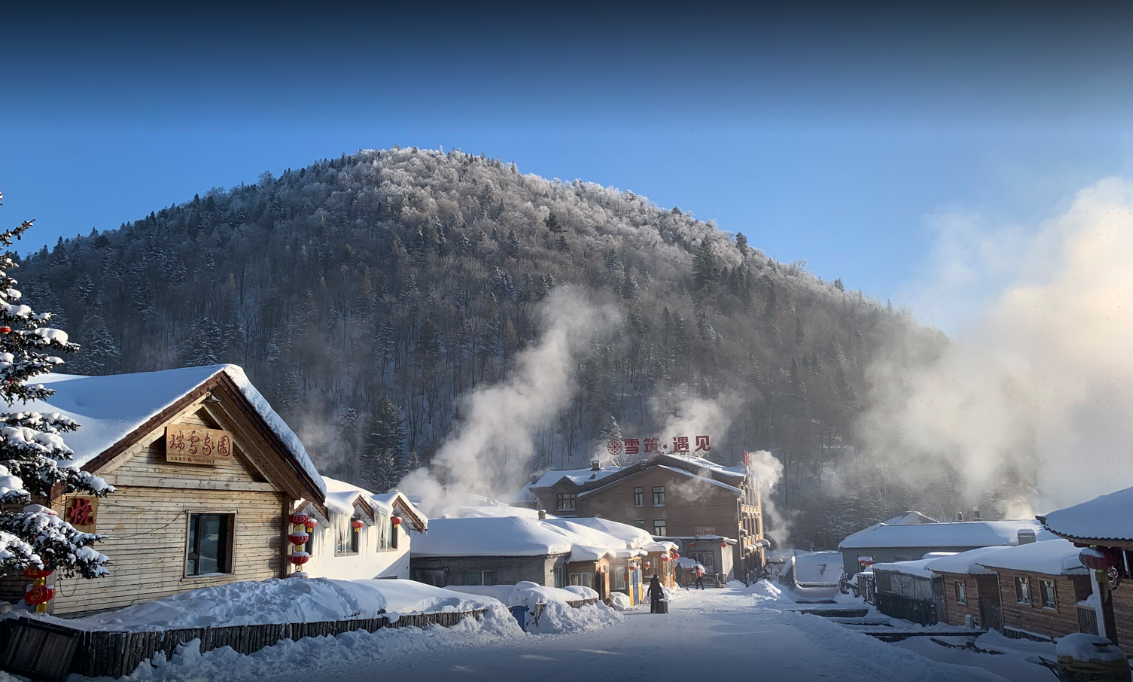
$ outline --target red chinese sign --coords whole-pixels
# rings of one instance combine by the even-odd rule
[[[623,452],[628,455],[634,455],[644,452],[644,454],[659,454],[663,451],[674,453],[690,453],[689,437],[685,436],[674,437],[671,450],[668,444],[660,445],[658,438],[628,438],[623,440],[613,439],[607,443],[607,450],[612,455],[618,455]],[[695,449],[691,452],[711,452],[710,436],[695,436]]]
[[[64,513],[64,519],[79,532],[94,533],[96,525],[97,515],[98,497],[72,497],[67,500]]]
[[[222,430],[208,429],[184,425],[172,425],[166,427],[166,462],[205,465],[227,464],[232,462],[233,452],[232,434]]]

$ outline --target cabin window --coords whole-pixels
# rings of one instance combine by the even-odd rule
[[[954,585],[955,587],[955,594],[956,602],[960,604],[966,604],[966,583],[959,581],[955,581]]]
[[[636,519],[634,522],[636,527],[640,528],[644,528],[645,524],[645,523],[644,519]]]
[[[1056,598],[1054,581],[1050,580],[1040,580],[1041,595],[1044,608],[1056,609]]]
[[[464,572],[464,585],[470,586],[493,585],[492,575],[492,571],[488,570],[472,570]]]
[[[586,572],[588,573],[570,573],[570,586],[582,586],[590,588],[593,588],[593,574]]]
[[[665,506],[665,490],[664,486],[652,486],[652,492],[653,506]]]
[[[335,533],[336,537],[335,556],[358,554],[361,533],[365,532],[365,528],[355,531],[352,525],[352,518],[341,515],[337,515],[335,522]]]
[[[655,519],[653,522],[653,534],[656,536],[667,536],[667,524],[666,519]]]
[[[231,562],[234,532],[234,514],[190,514],[187,553],[186,575],[195,576],[231,572]]]
[[[557,510],[562,511],[573,511],[576,507],[576,493],[557,493]]]
[[[638,486],[633,488],[634,500],[634,507],[643,507],[643,497],[644,499],[643,487]]]
[[[394,550],[398,550],[399,531],[398,527],[392,524],[392,519],[390,519],[390,549]]]
[[[711,552],[691,552],[690,557],[695,562],[702,565],[706,574],[714,574],[714,554]]]
[[[1017,602],[1023,604],[1030,604],[1029,584],[1026,577],[1015,577],[1015,587]]]
[[[391,517],[379,514],[376,519],[375,530],[378,533],[377,546],[378,551],[389,551],[397,548],[396,537],[396,529],[392,524]]]
[[[556,566],[554,569],[554,586],[557,588],[561,588],[565,586],[565,568],[562,566]]]
[[[626,590],[625,575],[625,567],[616,567],[615,572],[615,590]]]

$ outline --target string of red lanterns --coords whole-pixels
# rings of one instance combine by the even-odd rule
[[[292,527],[288,535],[288,539],[294,549],[288,557],[288,561],[298,569],[310,560],[309,552],[298,550],[309,542],[310,536],[307,530],[313,530],[318,522],[305,513],[300,511],[289,514],[288,520]],[[297,572],[293,576],[305,577],[305,573]]]

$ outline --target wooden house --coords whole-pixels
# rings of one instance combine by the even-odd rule
[[[611,566],[611,590],[625,594],[629,597],[631,605],[642,603],[645,598],[645,578],[643,572],[644,559],[647,555],[644,549],[634,548],[615,550]]]
[[[653,575],[657,575],[663,586],[675,587],[676,560],[679,556],[677,543],[666,541],[654,541],[643,546],[642,549],[647,553],[644,559],[643,568],[643,578],[647,583]]]
[[[677,554],[701,565],[704,572],[704,583],[708,588],[726,583],[734,573],[733,562],[737,540],[712,534],[713,535],[679,536],[656,536],[657,541],[675,544]]]
[[[63,438],[74,453],[73,465],[104,479],[117,489],[102,499],[78,495],[58,496],[42,501],[81,530],[109,536],[94,547],[110,558],[109,576],[94,580],[55,578],[56,596],[48,605],[55,615],[74,615],[114,609],[195,589],[239,581],[284,577],[291,573],[288,515],[310,505],[321,509],[325,499],[324,485],[298,438],[274,412],[238,367],[227,365],[97,377],[46,375],[36,379],[56,393],[45,401],[30,402],[21,410],[58,413],[76,420],[81,427]],[[21,599],[27,579],[11,576],[3,581],[4,596],[13,601]]]
[[[415,580],[441,587],[449,585],[513,585],[524,580],[548,587],[563,587],[567,584],[567,568],[573,548],[572,538],[566,533],[549,528],[538,520],[513,516],[492,517],[440,518],[430,520],[428,533],[415,537],[410,550],[411,577]]]
[[[1107,637],[1127,653],[1133,654],[1133,488],[1128,488],[1037,517],[1047,530],[1074,543],[1077,548],[1095,548],[1104,569],[1088,571],[1093,591],[1088,604],[1080,610],[1080,631]]]
[[[770,544],[763,540],[763,528],[760,481],[743,466],[723,466],[698,457],[660,454],[628,466],[603,466],[596,460],[589,469],[552,470],[536,477],[519,492],[520,503],[542,508],[562,518],[599,517],[638,527],[657,537],[683,536],[688,537],[717,535],[735,538],[729,546],[729,558],[714,563],[714,569],[727,581],[763,566],[765,549]]]
[[[611,561],[614,557],[613,551],[603,548],[575,545],[572,550],[565,568],[567,584],[573,586],[583,586],[596,590],[599,600],[604,600],[610,596],[610,585]]]
[[[325,514],[315,505],[311,505],[304,511],[311,517],[307,525],[309,538],[303,549],[311,556],[302,571],[311,577],[325,577],[345,579],[410,578],[410,545],[413,534],[427,531],[427,518],[399,491],[377,496],[357,486],[324,477],[326,491]]]
[[[925,567],[942,578],[942,612],[937,614],[939,621],[951,625],[1000,630],[1002,626],[1000,615],[1000,590],[996,572],[978,563],[1005,548],[1001,547],[986,547],[959,553],[927,562]]]
[[[1068,541],[1059,539],[1003,548],[977,561],[981,566],[993,570],[997,576],[1002,630],[1007,636],[1054,639],[1080,631],[1079,603],[1088,599],[1091,593],[1090,578],[1087,570],[1079,560],[1080,549]]]

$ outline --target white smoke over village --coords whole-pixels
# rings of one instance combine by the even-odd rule
[[[432,517],[462,504],[461,496],[471,494],[507,498],[521,486],[533,451],[533,434],[540,424],[566,407],[576,386],[575,368],[577,359],[595,337],[613,328],[618,319],[616,307],[592,303],[563,286],[549,296],[542,308],[544,330],[538,342],[518,355],[515,370],[507,381],[478,389],[465,398],[462,407],[464,418],[433,459],[430,466],[411,473],[401,481],[400,487],[408,493],[420,497],[423,510]]]
[[[1129,349],[1133,328],[1133,181],[1109,178],[1078,192],[1068,206],[1052,207],[1050,217],[1032,226],[973,230],[969,221],[951,226],[936,254],[936,278],[925,286],[937,299],[931,304],[927,294],[921,302],[937,308],[946,294],[994,280],[1009,270],[1010,280],[975,317],[975,321],[939,352],[925,350],[912,343],[890,348],[868,369],[872,388],[861,432],[870,455],[886,461],[886,471],[904,483],[922,489],[955,483],[958,508],[988,499],[1006,481],[1022,481],[1010,495],[1000,497],[999,511],[1008,517],[1025,518],[1133,485],[1133,419],[1133,354]],[[953,482],[939,479],[948,463],[958,478]],[[936,355],[926,364],[917,356]]]

